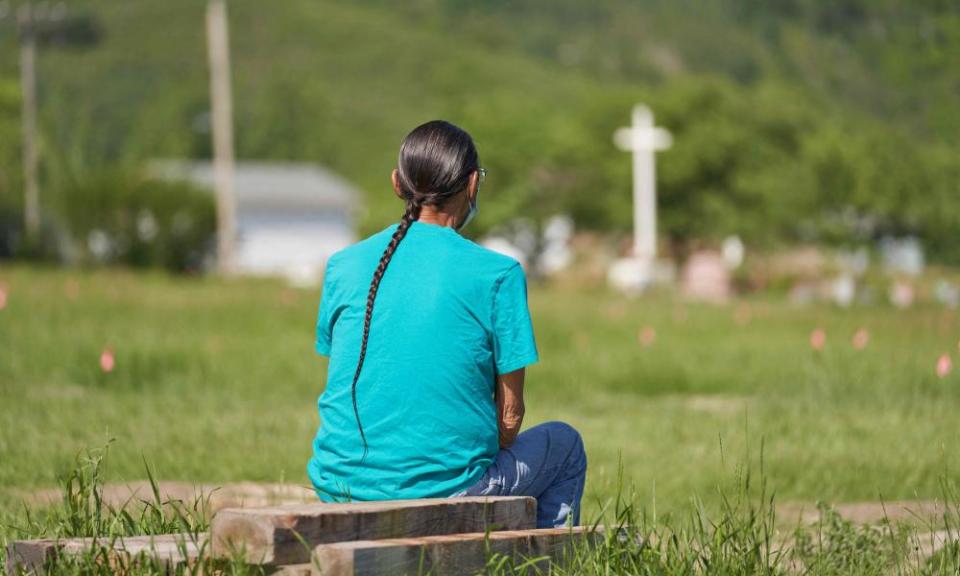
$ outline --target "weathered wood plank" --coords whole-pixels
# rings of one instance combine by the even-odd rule
[[[276,567],[272,572],[267,569],[267,574],[274,576],[312,576],[316,570],[316,567],[312,564],[296,564],[294,565],[289,565]]]
[[[15,541],[7,545],[6,574],[13,576],[19,569],[32,572],[40,573],[46,564],[55,557],[58,546],[58,541],[46,539],[36,540]]]
[[[309,563],[313,547],[323,543],[460,533],[481,532],[488,530],[521,530],[535,527],[536,500],[529,497],[459,497],[353,503],[318,503],[306,505],[292,505],[252,509],[224,509],[214,517],[211,528],[211,548],[214,555],[224,557],[240,552],[250,564],[285,565]]]
[[[389,574],[394,575],[428,573],[432,575],[449,575],[472,574],[483,570],[492,554],[510,557],[517,564],[533,559],[539,559],[533,564],[544,574],[550,562],[560,563],[572,557],[574,544],[586,541],[592,545],[602,536],[601,531],[582,526],[571,528],[557,528],[443,535],[423,537],[343,542],[318,545],[315,550],[315,573],[327,576],[360,576]]]
[[[47,539],[16,541],[8,545],[6,568],[7,574],[14,574],[20,569],[37,574],[45,573],[47,565],[57,557],[82,555],[91,551],[95,546],[109,550],[109,562],[128,562],[142,555],[163,565],[170,567],[191,562],[197,558],[207,538],[207,534],[201,534],[197,540],[186,534],[164,535],[127,537],[113,540],[85,538],[57,539]]]

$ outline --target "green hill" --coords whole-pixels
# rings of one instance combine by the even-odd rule
[[[960,258],[935,240],[960,222],[960,210],[950,205],[957,192],[960,115],[954,114],[960,77],[960,9],[954,1],[791,0],[774,4],[758,0],[664,1],[495,0],[479,3],[449,0],[382,1],[229,0],[238,155],[243,158],[316,160],[341,172],[370,192],[364,226],[369,229],[395,217],[399,210],[385,184],[403,134],[420,121],[443,116],[473,132],[490,175],[478,231],[516,213],[538,217],[561,210],[574,213],[580,225],[624,229],[629,225],[629,161],[612,146],[611,131],[628,121],[630,105],[646,100],[678,137],[676,147],[661,158],[665,233],[675,242],[736,232],[753,241],[862,240],[863,232],[842,222],[844,210],[873,223],[865,234],[918,233],[944,259]],[[71,11],[95,13],[104,34],[92,51],[43,50],[39,67],[46,188],[60,191],[88,173],[157,157],[209,155],[204,3],[194,0],[143,2],[77,0],[68,4]],[[16,78],[15,41],[8,21],[0,38],[0,75]]]

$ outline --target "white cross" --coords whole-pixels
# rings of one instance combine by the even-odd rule
[[[654,126],[653,114],[649,108],[643,105],[636,105],[632,112],[632,127],[617,129],[614,135],[614,142],[621,149],[633,152],[634,238],[634,257],[651,264],[656,256],[656,205],[654,152],[669,149],[672,144],[672,136],[667,130]]]

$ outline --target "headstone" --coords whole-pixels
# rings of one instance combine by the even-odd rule
[[[897,308],[904,309],[911,307],[914,302],[915,296],[914,288],[909,281],[902,279],[897,279],[892,283],[889,293],[890,302]]]
[[[937,283],[934,291],[936,300],[941,304],[951,309],[956,309],[960,303],[960,286],[946,280],[941,279]]]
[[[706,251],[692,253],[683,267],[682,278],[682,291],[685,296],[692,299],[721,303],[727,301],[731,295],[731,282],[728,268],[722,256],[714,252]]]
[[[538,244],[538,237],[536,229],[532,221],[524,218],[518,218],[510,221],[494,230],[493,233],[479,240],[481,245],[493,251],[507,255],[520,262],[523,267],[528,270],[536,255]]]
[[[159,231],[159,226],[156,219],[151,211],[147,209],[143,209],[138,213],[136,225],[138,239],[148,243],[153,241],[156,237]]]
[[[789,302],[794,305],[807,305],[816,301],[819,295],[819,283],[810,280],[798,281],[792,285],[788,295]]]
[[[851,252],[847,251],[841,251],[837,256],[837,261],[841,269],[846,272],[851,274],[855,277],[863,276],[869,266],[870,260],[869,253],[866,248],[861,247],[856,250]]]
[[[882,255],[885,269],[889,272],[903,274],[915,277],[922,273],[925,265],[925,259],[921,243],[916,237],[896,238],[887,237],[880,241],[880,248]]]
[[[526,254],[508,239],[502,236],[487,236],[479,243],[484,247],[493,251],[510,257],[516,260],[526,269],[527,267],[527,261]]]
[[[628,294],[638,294],[653,285],[671,285],[675,283],[677,273],[675,265],[669,260],[649,261],[633,258],[622,258],[614,261],[607,270],[607,281],[610,286]]]
[[[570,242],[573,235],[574,227],[573,219],[566,215],[557,215],[550,218],[545,225],[543,235],[543,249],[538,260],[538,268],[541,273],[548,276],[566,269],[573,262],[573,252],[570,247]]]
[[[856,294],[856,284],[852,275],[848,273],[843,273],[832,281],[829,288],[830,296],[831,300],[837,305],[845,308],[850,306],[853,302]]]
[[[745,248],[741,239],[737,236],[728,236],[723,242],[721,251],[724,261],[729,269],[734,270],[738,268],[742,265],[745,255]]]
[[[94,229],[89,232],[87,240],[87,247],[92,257],[98,262],[104,262],[108,260],[112,254],[115,244],[108,233],[100,229]]]

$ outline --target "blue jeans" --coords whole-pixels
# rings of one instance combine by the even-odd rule
[[[579,524],[580,503],[584,488],[587,460],[580,434],[568,424],[554,421],[537,425],[519,434],[510,448],[501,449],[480,480],[472,486],[451,496],[532,496],[537,498],[537,528],[545,528]]]

